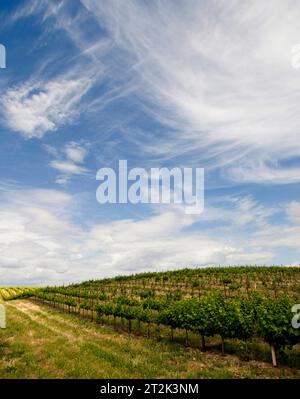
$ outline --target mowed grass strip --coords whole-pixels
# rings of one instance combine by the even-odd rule
[[[223,356],[212,353],[201,353],[198,349],[185,348],[177,343],[159,342],[154,339],[148,339],[114,331],[106,326],[100,326],[72,315],[60,313],[53,309],[36,304],[26,300],[19,300],[7,304],[7,330],[0,330],[0,378],[300,378],[300,371],[283,367],[275,369],[265,362],[245,362],[232,355]]]

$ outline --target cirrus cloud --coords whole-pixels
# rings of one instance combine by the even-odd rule
[[[12,130],[20,133],[27,138],[41,138],[47,132],[56,130],[59,126],[69,122],[74,118],[78,116],[79,110],[78,106],[82,98],[87,92],[91,86],[91,80],[86,78],[71,79],[59,78],[58,79],[46,82],[42,81],[36,82],[27,82],[16,87],[9,88],[1,99],[2,110],[2,114],[8,127]]]

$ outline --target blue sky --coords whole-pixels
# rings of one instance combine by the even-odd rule
[[[294,49],[300,42],[300,3],[293,0],[253,1],[249,4],[242,1],[164,1],[32,0],[22,1],[2,0],[0,6],[0,41],[7,49],[7,68],[0,71],[0,284],[56,284],[148,270],[160,270],[191,266],[246,264],[300,264],[300,212],[299,185],[300,179],[300,70],[293,61]],[[205,209],[202,215],[186,215],[181,207],[171,205],[100,205],[96,200],[96,171],[103,166],[116,168],[120,159],[127,159],[129,167],[205,167]]]

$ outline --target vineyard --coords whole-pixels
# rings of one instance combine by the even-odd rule
[[[173,340],[177,333],[184,334],[184,344],[188,346],[192,337],[198,337],[199,346],[203,352],[207,350],[207,338],[219,336],[221,353],[225,355],[227,339],[247,343],[257,339],[270,345],[270,358],[275,367],[277,364],[276,353],[288,347],[299,353],[300,329],[293,328],[291,321],[293,317],[292,306],[300,302],[300,267],[232,267],[226,268],[186,269],[169,272],[139,274],[131,276],[119,276],[111,279],[93,280],[78,284],[56,287],[46,287],[32,292],[25,291],[20,295],[31,296],[33,300],[50,305],[62,311],[76,314],[102,324],[108,324],[117,329],[126,329],[130,333],[142,334],[148,337],[153,336],[168,337]],[[11,299],[18,296],[17,291]]]
[[[0,300],[9,300],[21,298],[30,296],[33,291],[37,289],[38,288],[20,287],[0,287]]]

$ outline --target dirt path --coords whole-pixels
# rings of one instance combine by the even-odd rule
[[[8,304],[24,314],[33,321],[54,332],[72,340],[82,340],[87,338],[108,339],[111,337],[111,333],[107,334],[101,331],[95,331],[95,324],[90,323],[90,325],[81,325],[78,323],[78,319],[71,320],[66,318],[67,315],[49,307],[49,308],[39,304],[28,301],[15,301]],[[120,339],[127,337],[116,333]],[[64,332],[62,329],[63,326]]]
[[[39,327],[64,338],[70,343],[70,342],[78,346],[90,341],[94,347],[101,347],[101,351],[117,349],[118,352],[121,359],[129,344],[134,347],[134,342],[136,343],[145,341],[143,337],[134,337],[111,330],[105,332],[105,328],[101,328],[100,326],[85,320],[81,320],[65,313],[62,313],[55,309],[28,301],[13,301],[8,305],[12,307],[23,314],[29,319],[39,325]],[[142,346],[138,352],[142,355],[147,355],[149,349]]]
[[[40,306],[36,304],[28,302],[12,302],[9,306],[13,307],[18,310],[22,313],[26,315],[30,320],[35,322],[41,325],[49,330],[70,340],[76,340],[76,337],[73,335],[65,332],[60,329],[56,328],[57,323],[55,322],[58,318],[53,316],[50,318],[48,313],[41,310]]]

